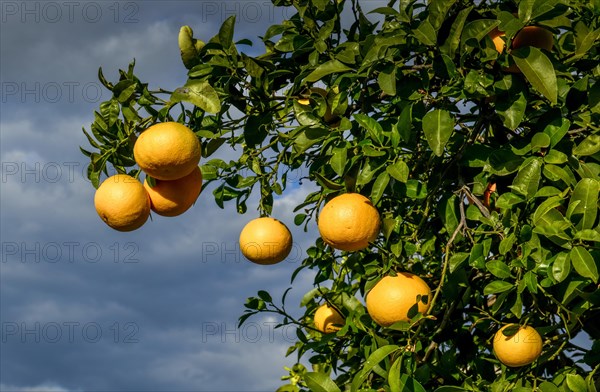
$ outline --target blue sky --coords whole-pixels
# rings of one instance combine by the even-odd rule
[[[0,31],[0,137],[1,171],[0,194],[2,259],[0,263],[0,391],[128,391],[249,391],[276,390],[285,367],[293,365],[296,357],[285,358],[286,349],[293,343],[294,330],[273,330],[275,319],[262,316],[251,319],[245,328],[235,329],[246,298],[265,288],[278,299],[288,286],[292,271],[299,266],[304,252],[317,236],[314,225],[307,234],[294,227],[292,210],[311,190],[308,185],[292,186],[275,204],[273,215],[286,223],[294,233],[295,246],[289,259],[275,266],[258,266],[245,261],[236,247],[240,228],[257,214],[252,208],[245,216],[237,215],[232,205],[220,211],[208,187],[192,209],[175,219],[156,216],[139,230],[129,233],[114,232],[99,219],[93,207],[94,189],[85,177],[86,160],[78,148],[87,144],[80,129],[91,124],[93,111],[109,96],[96,79],[99,66],[111,81],[135,57],[138,76],[155,88],[175,89],[185,83],[186,73],[179,56],[177,36],[181,24],[191,25],[197,37],[208,41],[226,17],[237,13],[236,39],[255,38],[287,14],[270,6],[268,1],[100,1],[54,2],[1,0]],[[300,297],[311,287],[312,277],[308,271],[299,276],[287,301],[298,314]]]

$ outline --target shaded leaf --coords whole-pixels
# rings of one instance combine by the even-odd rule
[[[376,366],[384,359],[392,353],[398,350],[400,348],[395,345],[386,345],[375,350],[367,359],[363,365],[361,370],[356,374],[352,381],[351,388],[351,392],[357,392],[363,383]]]
[[[395,179],[401,182],[406,183],[408,179],[409,173],[409,169],[407,164],[404,161],[400,160],[391,165],[386,167],[387,173]]]
[[[445,146],[450,138],[454,128],[454,120],[448,111],[439,109],[436,109],[426,114],[422,120],[425,136],[430,147],[437,156],[442,156]]]
[[[493,294],[505,292],[512,289],[514,286],[511,282],[499,281],[497,280],[490,283],[485,286],[483,291],[484,295],[488,295]]]

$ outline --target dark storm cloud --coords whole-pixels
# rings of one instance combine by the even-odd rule
[[[235,2],[229,2],[226,9],[218,2],[165,1],[131,2],[2,2],[0,74],[2,85],[0,128],[1,177],[0,190],[2,260],[0,264],[0,325],[2,329],[0,357],[0,390],[121,390],[274,390],[284,372],[282,367],[294,361],[283,357],[294,331],[272,332],[274,319],[250,319],[249,328],[236,330],[237,318],[242,314],[245,298],[267,288],[277,299],[289,285],[290,272],[299,266],[302,252],[314,241],[315,232],[304,234],[294,228],[291,206],[299,203],[310,189],[291,186],[285,198],[276,201],[274,214],[295,231],[295,245],[292,259],[273,267],[256,266],[242,259],[236,247],[239,230],[255,213],[238,216],[229,205],[224,211],[217,208],[208,187],[194,208],[180,218],[156,218],[134,233],[117,233],[101,223],[93,208],[93,189],[85,177],[86,162],[77,147],[87,145],[80,128],[88,125],[99,102],[109,98],[107,91],[92,96],[98,66],[102,66],[109,81],[117,78],[117,71],[135,58],[139,77],[156,87],[173,88],[185,83],[186,76],[177,47],[177,32],[183,23],[193,27],[197,37],[207,40],[216,33],[222,20],[235,10]],[[235,38],[262,34],[272,20],[270,15],[257,20],[247,2],[239,2],[238,32]],[[302,273],[288,299],[292,309],[296,307],[302,294],[310,287],[311,275]],[[65,12],[60,19],[51,13],[55,4],[65,9],[74,6],[72,17]],[[102,17],[91,13],[100,7]],[[258,364],[255,357],[267,358]]]

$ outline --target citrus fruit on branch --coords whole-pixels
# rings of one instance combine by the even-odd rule
[[[140,181],[128,175],[122,174],[117,174],[106,179],[101,184],[95,193],[94,202],[97,213],[105,223],[114,229],[121,231],[132,231],[142,226],[146,221],[150,214],[150,199],[146,190]]]
[[[344,325],[345,321],[342,315],[334,308],[328,304],[324,304],[319,307],[315,313],[314,318],[314,323],[316,328],[323,333],[333,333],[338,331]]]
[[[357,193],[347,193],[336,197],[331,200],[325,205],[320,213],[318,220],[318,229],[323,240],[332,247],[340,250],[349,251],[358,251],[366,248],[377,238],[380,228],[380,217],[378,211],[367,197]]]
[[[512,51],[524,47],[534,47],[550,51],[552,50],[554,42],[553,33],[541,27],[535,26],[526,26],[517,33],[513,38],[510,47]],[[496,27],[489,35],[493,42],[498,53],[503,53],[505,49],[506,45],[504,40],[505,34]],[[514,64],[504,69],[505,71],[513,73],[521,73],[520,69]]]
[[[201,148],[198,139],[191,129],[177,122],[166,122],[153,125],[141,133],[136,142],[133,150],[135,161],[144,172],[154,178],[161,180],[175,180],[184,177],[197,167],[201,156]]]
[[[144,186],[150,197],[152,210],[158,214],[164,216],[175,216],[183,214],[186,211],[194,204],[200,194],[202,187],[202,173],[198,165],[191,173],[179,179],[173,180],[163,180],[155,179],[155,184],[151,187],[146,179]]]
[[[387,327],[397,322],[404,321],[409,321],[417,312],[424,313],[428,311],[431,300],[431,290],[425,281],[419,277],[410,273],[399,273],[395,276],[388,275],[381,279],[368,293],[366,297],[367,310],[372,319],[378,324],[382,326]]]
[[[243,255],[249,260],[257,264],[269,265],[278,263],[284,260],[289,254],[292,248],[292,235],[287,226],[278,220],[270,217],[261,217],[248,222],[241,232],[239,239],[240,248]]]
[[[498,360],[507,366],[512,367],[518,367],[530,364],[536,360],[540,355],[542,351],[542,338],[535,328],[528,326],[520,326],[517,331],[509,336],[505,336],[503,331],[510,327],[518,327],[514,324],[508,324],[500,329],[495,335],[493,341],[493,349]]]

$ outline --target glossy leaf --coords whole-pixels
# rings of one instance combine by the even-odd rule
[[[515,62],[524,75],[534,88],[538,91],[552,103],[557,103],[558,97],[558,89],[555,71],[551,61],[548,58],[540,49],[533,47],[525,47],[512,51],[512,55]]]
[[[573,148],[573,154],[577,156],[586,156],[593,155],[600,151],[600,134],[593,134],[588,136],[583,140],[579,144]]]
[[[592,279],[592,281],[597,282],[599,277],[598,272],[597,262],[586,248],[580,246],[576,246],[571,249],[570,253],[570,257],[573,266],[576,272],[583,277]]]
[[[184,101],[189,102],[205,111],[209,113],[218,113],[221,109],[221,105],[219,97],[215,90],[210,85],[208,82],[199,80],[189,80],[184,86],[176,89],[171,96],[171,102],[177,102]]]
[[[584,178],[577,183],[571,196],[569,206],[567,210],[567,216],[575,226],[576,230],[592,229],[595,225],[598,212],[598,202],[600,190],[600,182],[597,180],[589,178]]]
[[[517,175],[515,178],[511,187],[513,191],[529,199],[533,197],[537,191],[539,187],[541,177],[542,161],[539,159],[535,158],[530,160],[521,166]]]
[[[311,391],[320,392],[342,392],[339,388],[329,377],[329,376],[323,373],[313,372],[308,372],[304,377],[305,382]]]
[[[373,370],[373,368],[379,364],[380,362],[391,354],[399,349],[399,347],[395,345],[386,345],[375,350],[366,360],[361,369],[352,380],[351,389],[352,392],[357,392],[362,384]]]

